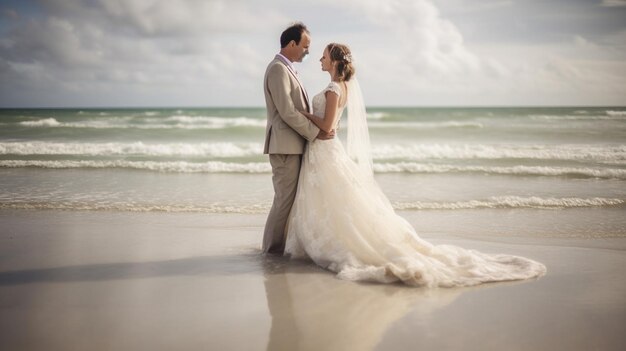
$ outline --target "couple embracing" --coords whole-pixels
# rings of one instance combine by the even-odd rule
[[[330,83],[310,100],[292,63],[300,62],[308,53],[312,35],[302,23],[297,23],[285,29],[280,38],[281,50],[267,67],[264,82],[264,90],[268,117],[264,153],[268,154],[272,168],[275,195],[265,228],[262,247],[263,253],[285,255],[292,258],[309,259],[322,267],[334,272],[342,279],[385,283],[400,282],[414,286],[441,287],[468,286],[485,282],[526,279],[543,275],[547,269],[543,264],[523,257],[501,254],[487,254],[450,245],[434,245],[420,238],[410,224],[395,212],[391,204],[376,182],[373,176],[365,109],[352,61],[352,54],[346,45],[331,43],[326,46],[320,59],[322,70],[330,74]],[[347,109],[347,140],[345,148],[335,134],[343,109]]]

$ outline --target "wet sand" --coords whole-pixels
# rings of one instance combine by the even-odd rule
[[[434,243],[458,245],[483,251],[523,255],[545,263],[549,273],[538,280],[487,284],[470,288],[446,289],[426,289],[392,285],[365,284],[343,281],[310,263],[260,255],[258,251],[265,215],[185,214],[0,210],[0,350],[190,350],[624,350],[626,346],[626,238],[587,239],[538,237],[455,236],[443,231],[421,235]]]

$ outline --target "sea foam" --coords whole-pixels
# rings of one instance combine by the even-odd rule
[[[507,167],[489,166],[462,166],[454,165],[424,164],[412,162],[401,162],[397,163],[390,163],[374,164],[374,170],[378,173],[472,173],[494,174],[517,176],[560,176],[584,178],[626,179],[626,170],[622,169],[600,169],[584,167],[559,167],[537,166],[511,166]]]
[[[106,118],[101,119],[71,122],[60,122],[53,118],[48,118],[39,120],[18,122],[21,126],[32,127],[76,128],[91,129],[221,129],[239,127],[251,127],[260,128],[266,126],[266,120],[243,117],[236,117],[232,118],[224,117],[173,116],[165,118],[142,118],[128,117]]]
[[[550,198],[532,197],[505,196],[501,197],[493,197],[483,200],[474,200],[451,202],[400,202],[394,203],[394,208],[398,210],[447,210],[470,209],[499,208],[530,208],[553,209],[573,208],[582,207],[592,207],[615,206],[622,205],[626,202],[620,199],[602,198]]]
[[[8,143],[0,143],[0,155],[74,155],[97,156],[124,156],[131,155],[154,156],[193,156],[216,157],[241,157],[257,155],[261,155],[263,150],[261,143],[232,143],[228,142],[208,143],[180,143],[152,144],[140,142],[126,143],[69,143],[47,142],[12,142]]]
[[[626,111],[622,110],[617,111],[613,110],[608,110],[606,111],[605,111],[607,115],[612,116],[626,116]]]
[[[626,114],[616,114],[606,113],[609,115],[587,115],[583,114],[567,115],[530,115],[529,118],[533,120],[543,120],[552,121],[550,120],[559,121],[565,120],[568,121],[583,121],[606,120],[622,120],[624,119],[615,117],[626,117]],[[608,112],[614,112],[613,110]]]
[[[271,167],[269,163],[264,162],[234,163],[215,161],[200,163],[196,163],[184,161],[163,162],[151,161],[128,161],[124,160],[108,161],[90,161],[86,160],[78,161],[69,160],[55,161],[23,160],[1,160],[0,167],[11,168],[33,167],[37,168],[60,169],[95,168],[100,169],[109,168],[130,169],[174,173],[267,173],[271,172]]]
[[[9,168],[17,168],[28,167],[58,169],[87,168],[113,168],[142,170],[175,173],[271,173],[271,165],[266,162],[257,162],[237,163],[216,161],[202,162],[175,161],[169,162],[150,161],[104,160],[100,161],[88,160],[77,161],[73,160],[0,160],[0,167]],[[424,164],[412,162],[400,162],[398,163],[374,163],[374,169],[375,173],[404,173],[421,174],[464,173],[491,174],[517,176],[554,176],[582,178],[626,179],[626,169],[601,169],[582,167],[577,168],[573,167],[514,166],[506,167],[445,165],[437,164]]]
[[[79,201],[58,202],[32,201],[34,202],[0,202],[0,209],[52,210],[91,211],[143,212],[170,212],[175,213],[179,212],[196,213],[227,213],[258,214],[267,213],[272,205],[270,204],[233,205],[223,204],[194,205],[160,204],[117,203],[77,202]]]
[[[271,203],[267,202],[247,204],[229,204],[223,203],[201,204],[163,204],[112,202],[64,201],[2,201],[0,205],[0,209],[66,210],[85,211],[112,211],[135,212],[183,212],[265,214],[271,209]],[[428,210],[456,210],[479,209],[497,209],[501,208],[512,209],[534,208],[541,209],[561,209],[587,207],[606,207],[623,206],[626,202],[620,199],[602,198],[551,198],[507,196],[503,197],[491,197],[487,199],[446,202],[394,202],[393,206],[395,210],[413,211]]]
[[[61,126],[61,122],[60,124],[56,119],[52,118],[44,118],[46,119],[42,119],[33,121],[23,121],[19,123],[20,125],[30,127],[56,127]]]
[[[605,163],[623,164],[626,160],[626,145],[534,145],[442,144],[377,144],[373,145],[372,154],[374,160],[399,160],[414,161],[434,159],[463,159],[514,160],[520,159],[578,161],[587,161]],[[263,155],[263,147],[262,143],[246,142],[184,143],[147,143],[141,142],[73,143],[32,141],[30,142],[0,142],[0,155],[66,155],[111,156],[139,155],[156,157],[164,156],[244,157]]]
[[[372,151],[374,159],[405,159],[410,160],[433,159],[529,159],[552,160],[570,160],[574,161],[589,160],[601,162],[620,161],[626,160],[626,145],[601,146],[597,145],[545,145],[541,144],[529,145],[512,145],[462,144],[458,145],[450,144],[385,144],[374,146]]]
[[[372,121],[367,123],[370,128],[396,128],[421,129],[429,130],[434,129],[462,128],[479,129],[484,127],[483,123],[475,122],[457,121],[435,122],[390,122]]]

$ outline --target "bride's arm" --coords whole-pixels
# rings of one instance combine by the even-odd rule
[[[316,116],[305,111],[301,112],[310,120],[319,128],[327,133],[331,132],[335,123],[339,101],[339,96],[335,93],[331,91],[327,91],[325,94],[326,98],[326,104],[325,113],[323,118]]]

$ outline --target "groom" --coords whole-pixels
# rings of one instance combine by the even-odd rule
[[[264,79],[264,90],[267,112],[267,122],[264,154],[268,154],[273,174],[272,178],[275,194],[272,206],[265,227],[262,248],[264,253],[283,254],[286,238],[286,226],[288,217],[295,198],[302,156],[306,141],[312,141],[317,138],[324,139],[330,139],[334,137],[334,130],[329,134],[322,131],[298,111],[308,111],[312,110],[305,90],[298,78],[297,73],[293,66],[293,62],[301,62],[309,52],[308,51],[311,40],[309,31],[303,23],[296,23],[284,30],[280,37],[281,49],[267,67]]]

